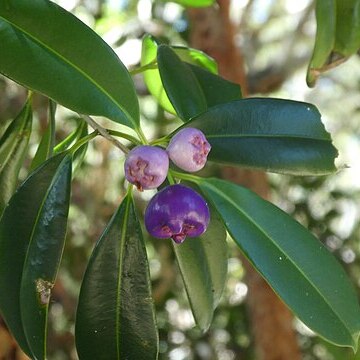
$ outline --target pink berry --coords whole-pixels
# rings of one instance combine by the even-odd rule
[[[127,156],[124,166],[125,168],[125,176],[128,181],[136,186],[141,191],[145,189],[154,189],[161,185],[166,178],[169,166],[169,159],[166,151],[158,147],[152,146],[144,145],[142,146],[138,146],[131,150]]]
[[[175,165],[184,170],[190,172],[195,172],[201,170],[206,164],[208,154],[211,149],[211,147],[204,134],[200,130],[193,128],[184,128],[173,136],[167,148],[168,155]]]

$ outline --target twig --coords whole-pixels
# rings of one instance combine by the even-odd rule
[[[90,116],[82,114],[79,114],[89,125],[101,135],[109,141],[118,148],[125,154],[126,154],[130,151],[129,150],[126,146],[121,143],[116,139],[109,134],[107,130],[94,121]]]

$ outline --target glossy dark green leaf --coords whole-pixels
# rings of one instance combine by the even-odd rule
[[[171,48],[165,45],[158,46],[158,65],[162,83],[171,102],[180,118],[186,121],[198,114],[204,112],[207,108],[241,98],[241,90],[239,85],[226,80],[213,73],[208,71],[202,67],[184,62]]]
[[[227,254],[226,231],[218,214],[214,207],[210,207],[211,211],[211,221],[207,230],[203,235],[198,238],[189,238],[183,243],[179,245],[173,243],[174,249],[189,300],[196,323],[203,331],[207,330],[211,324],[214,311],[218,304],[226,282],[227,268]]]
[[[95,359],[133,359],[152,360],[157,358],[158,346],[158,337],[156,328],[154,311],[151,294],[148,263],[140,225],[136,215],[131,195],[127,195],[111,220],[95,247],[91,257],[82,283],[76,319],[76,344],[80,360]]]
[[[44,94],[59,103],[79,113],[105,116],[112,120],[119,122],[134,128],[139,127],[139,106],[133,82],[127,70],[110,47],[92,30],[71,14],[49,0],[10,0],[0,2],[0,72],[12,79],[29,88]]]
[[[320,1],[316,1],[316,19],[317,27],[315,43],[313,52],[307,75],[307,82],[309,86],[314,86],[316,80],[322,71],[334,47],[336,31],[336,0],[322,0]]]
[[[31,170],[35,169],[38,166],[53,155],[53,151],[55,144],[55,121],[56,103],[49,99],[48,120],[48,125],[46,130],[43,135],[39,144],[36,152],[31,164]]]
[[[170,2],[174,2],[177,3],[186,7],[206,7],[210,6],[215,3],[215,0],[171,0],[172,1]],[[169,2],[170,0],[164,0]]]
[[[209,108],[217,105],[240,99],[242,98],[241,89],[239,85],[235,83],[229,81],[198,66],[188,64],[197,79],[199,83],[206,100],[207,106]]]
[[[307,230],[280,209],[261,198],[249,190],[234,184],[218,179],[202,179],[198,178],[197,182],[205,196],[217,209],[230,235],[246,256],[284,301],[307,326],[329,341],[341,346],[348,346],[356,349],[360,326],[360,310],[356,294],[345,272],[330,252]]]
[[[20,291],[25,261],[32,266],[48,265],[47,257],[53,253],[45,254],[45,259],[29,257],[28,249],[31,241],[34,245],[35,234],[39,234],[40,230],[47,231],[47,226],[39,226],[48,223],[49,229],[53,229],[53,214],[60,214],[58,207],[63,204],[62,199],[53,197],[62,189],[57,180],[68,177],[69,161],[68,155],[64,153],[50,159],[38,167],[23,183],[13,195],[0,220],[0,307],[1,313],[8,327],[21,347],[28,355],[32,356],[24,330],[21,315],[21,306],[28,306],[22,301],[20,302]],[[47,250],[51,244],[57,246],[55,239],[47,238],[48,243],[41,244],[40,252],[44,245]],[[28,316],[34,318],[26,319],[26,327],[29,320],[35,321],[39,314],[30,312],[30,306]],[[54,203],[51,211],[45,214],[43,210],[50,202]],[[34,340],[38,340],[38,332],[29,335],[29,327],[26,331],[28,337],[36,336]],[[53,282],[46,278],[45,273],[40,277],[46,281]],[[33,289],[36,288],[36,284],[32,283]],[[49,266],[56,266],[55,262]],[[39,259],[41,264],[37,263]]]
[[[156,39],[150,35],[146,35],[143,40],[142,48],[141,63],[142,66],[146,66],[153,63],[153,68],[149,69],[144,72],[144,81],[149,91],[157,100],[164,109],[173,114],[176,114],[175,110],[170,101],[163,87],[156,61],[158,43]],[[190,48],[174,46],[172,48],[179,57],[185,62],[200,66],[208,70],[213,73],[217,74],[217,65],[215,61],[203,52]]]
[[[337,151],[332,144],[330,136],[326,131],[321,121],[321,116],[316,107],[311,104],[287,100],[266,98],[251,98],[231,102],[214,107],[196,117],[184,125],[197,128],[204,132],[212,147],[209,157],[210,160],[252,168],[257,168],[275,172],[302,175],[318,175],[330,173],[335,171],[334,160],[337,155]]]
[[[57,169],[37,211],[37,218],[33,225],[32,232],[29,241],[26,255],[23,267],[20,290],[20,307],[22,324],[29,347],[35,359],[46,359],[47,319],[51,290],[54,285],[56,276],[59,268],[64,246],[70,197],[72,162],[71,155],[67,155]]]
[[[336,38],[334,47],[334,51],[339,53],[344,56],[349,56],[355,53],[359,50],[360,46],[360,0],[336,0],[336,12],[337,16],[336,21]]]
[[[159,45],[157,53],[157,59],[159,71],[162,83],[171,102],[177,114],[182,120],[186,121],[207,109],[206,100],[199,83],[191,70],[176,54],[168,45]]]
[[[27,102],[20,113],[7,128],[0,140],[0,216],[16,188],[18,180],[18,175],[26,154],[27,147],[31,132],[32,120],[32,110],[30,102]]]

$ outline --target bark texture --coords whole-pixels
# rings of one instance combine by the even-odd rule
[[[253,331],[256,360],[300,360],[301,357],[295,333],[292,326],[293,320],[292,314],[258,273],[246,260],[242,259],[246,268],[246,279],[249,290],[247,299],[247,303]],[[217,61],[219,66],[219,72],[224,78],[240,84],[242,88],[243,96],[249,95],[243,60],[241,53],[234,43],[236,31],[229,18],[229,0],[218,0],[218,6],[200,9],[189,9],[188,14],[191,26],[190,40],[193,47],[203,50]],[[269,188],[266,175],[262,172],[225,166],[222,171],[222,176],[226,179],[250,188],[264,198],[269,198]]]

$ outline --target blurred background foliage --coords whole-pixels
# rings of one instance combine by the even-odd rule
[[[306,87],[306,70],[312,51],[316,29],[313,0],[232,0],[231,18],[237,29],[235,40],[244,57],[250,96],[271,96],[311,102],[318,107],[340,153],[338,160],[339,173],[325,177],[293,177],[270,174],[272,201],[293,216],[318,236],[342,263],[360,292],[360,122],[360,57],[354,56],[346,63],[322,76],[313,90]],[[254,346],[245,305],[248,288],[244,281],[244,272],[238,250],[229,241],[228,279],[223,297],[210,330],[204,335],[195,327],[170,242],[147,238],[147,245],[160,337],[160,359],[181,360],[199,359],[210,360],[255,359]],[[49,360],[77,359],[74,343],[74,320],[77,298],[83,273],[93,246],[124,194],[123,155],[107,141],[97,139],[90,144],[85,158],[74,177],[67,243],[57,284],[54,288],[50,313]],[[128,68],[136,67],[140,62],[141,40],[146,32],[173,44],[188,44],[191,25],[185,9],[175,3],[153,0],[56,0],[60,5],[72,12],[97,31],[113,48]],[[158,137],[176,127],[178,120],[161,110],[147,92],[140,74],[133,77],[140,96],[142,119],[147,137]],[[348,349],[337,348],[323,341],[296,319],[294,323],[303,356],[306,360],[320,359],[333,360],[360,358]],[[0,132],[18,112],[26,97],[25,89],[0,76]],[[36,94],[35,99],[36,117],[27,160],[20,176],[25,177],[39,141],[47,125],[47,100]],[[59,141],[76,128],[78,119],[66,109],[59,107],[57,113],[57,128],[56,137]],[[145,192],[137,196],[138,205],[142,209],[153,193]],[[216,166],[210,166],[207,172],[218,172]],[[104,120],[105,126],[114,127]]]

